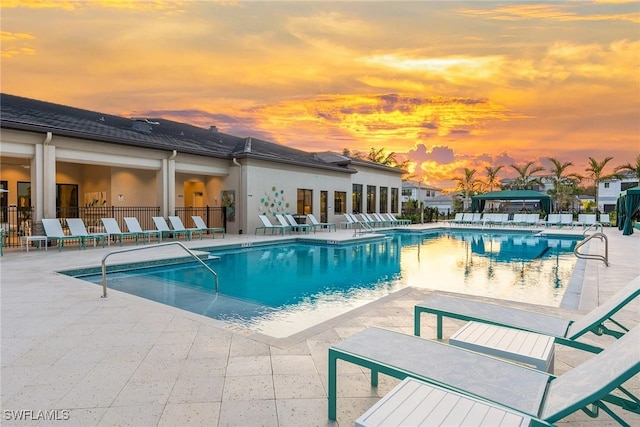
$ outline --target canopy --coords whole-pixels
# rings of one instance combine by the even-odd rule
[[[475,212],[480,212],[484,210],[486,200],[539,200],[542,209],[548,214],[551,209],[551,203],[552,199],[549,195],[531,190],[508,190],[504,191],[495,191],[482,194],[472,197],[472,205],[471,210]]]
[[[637,187],[630,188],[620,193],[616,204],[618,229],[623,231],[623,235],[629,235],[633,234],[632,219],[637,211],[640,209],[640,186],[635,186]]]

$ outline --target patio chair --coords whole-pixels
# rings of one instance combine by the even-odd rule
[[[600,214],[599,219],[599,221],[602,226],[606,226],[611,227],[610,214],[606,213],[607,214]]]
[[[158,230],[143,230],[140,225],[138,219],[135,217],[124,217],[125,224],[129,232],[137,233],[138,235],[143,237],[143,243],[145,242],[145,238],[150,244],[151,240],[150,240],[153,235],[156,237],[158,243],[162,243],[162,232]]]
[[[201,240],[202,240],[204,231],[199,228],[185,228],[185,227],[180,217],[176,216],[168,216],[169,220],[174,231],[179,232],[185,232],[187,235],[187,240],[191,240],[194,234],[199,234]]]
[[[440,342],[373,327],[368,328],[330,347],[328,351],[328,416],[330,420],[336,420],[337,398],[337,360],[355,364],[371,371],[371,385],[377,387],[379,372],[402,380],[411,377],[429,384],[443,387],[449,392],[472,398],[477,398],[489,404],[512,410],[532,418],[542,425],[550,425],[581,409],[592,417],[598,417],[600,408],[622,425],[627,423],[607,405],[610,404],[621,407],[628,411],[640,414],[640,400],[623,387],[624,383],[640,371],[640,326],[636,326],[624,336],[599,353],[559,376]],[[437,403],[438,409],[445,411],[446,402]],[[431,405],[425,404],[422,411],[428,411]]]
[[[383,217],[380,213],[373,213],[369,216],[371,216],[380,224],[384,227],[388,227],[392,225],[392,221],[387,218]]]
[[[303,232],[308,235],[311,228],[312,228],[311,225],[304,223],[306,224],[299,224],[294,217],[290,214],[285,214],[284,216],[285,220],[285,224],[289,224],[291,227],[292,231],[296,231],[300,233]]]
[[[464,217],[464,213],[458,212],[460,213],[456,213],[454,219],[447,220],[450,225],[453,224],[462,224]]]
[[[396,217],[393,213],[387,213],[386,215],[393,221],[399,223],[400,225],[404,225],[406,226],[411,225],[411,220],[409,219],[400,219]]]
[[[72,236],[78,236],[83,238],[85,249],[86,247],[86,240],[93,240],[95,246],[100,240],[102,243],[102,247],[105,248],[105,242],[107,239],[107,233],[88,233],[84,223],[81,218],[67,218],[66,221],[70,232]]]
[[[602,350],[598,347],[576,340],[590,331],[598,336],[604,334],[619,338],[630,330],[612,318],[616,313],[640,295],[640,276],[638,276],[595,309],[581,317],[573,320],[511,307],[435,293],[414,307],[414,334],[420,337],[421,317],[422,312],[436,315],[437,338],[442,339],[443,318],[448,318],[480,322],[533,332],[555,337],[557,343],[596,353]],[[613,323],[618,329],[612,329],[604,323]]]
[[[101,218],[104,227],[107,234],[107,239],[116,238],[122,247],[124,238],[129,237],[134,237],[136,245],[138,244],[139,234],[135,232],[122,232],[115,218]]]
[[[570,214],[560,214],[560,219],[558,223],[558,228],[560,228],[566,225],[569,226],[573,226],[573,214],[568,213]]]
[[[65,235],[60,222],[56,217],[51,219],[42,219],[42,222],[46,236],[47,243],[53,240],[57,241],[58,250],[61,251],[63,246],[64,242],[73,241],[77,241],[79,249],[85,249],[85,241],[83,237],[77,236]]]
[[[319,222],[313,214],[307,214],[307,218],[309,219],[311,223],[311,227],[315,230],[317,228],[326,229],[330,232],[332,227],[335,232],[337,227],[336,223],[327,223]]]
[[[215,238],[215,233],[218,232],[222,233],[224,239],[226,231],[224,227],[208,227],[202,218],[199,216],[193,215],[195,216],[191,216],[195,226],[199,229],[203,231],[211,232],[212,236],[212,239]]]
[[[288,225],[276,225],[272,224],[266,215],[262,214],[263,215],[259,215],[259,218],[263,224],[263,226],[256,227],[255,234],[257,234],[258,230],[263,230],[263,233],[266,234],[266,230],[270,230],[272,235],[276,230],[280,234],[284,235],[285,231],[291,234],[291,227]]]
[[[190,240],[191,235],[189,231],[185,229],[186,230],[172,230],[168,225],[164,217],[151,217],[157,229],[161,233],[163,240],[165,236],[168,236],[175,239],[177,236],[184,235],[187,240]]]

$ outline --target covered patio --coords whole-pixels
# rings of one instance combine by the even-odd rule
[[[551,210],[551,196],[532,190],[506,190],[504,191],[498,191],[490,192],[475,196],[472,197],[472,201],[471,210],[474,212],[480,212],[484,211],[485,205],[488,200],[506,201],[521,200],[539,200],[541,209],[547,214],[549,214]]]

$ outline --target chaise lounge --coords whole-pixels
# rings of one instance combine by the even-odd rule
[[[635,413],[640,413],[640,400],[623,387],[624,383],[640,371],[640,326],[636,326],[628,333],[601,352],[560,376],[554,375],[483,354],[434,341],[374,327],[366,329],[330,347],[328,353],[328,418],[335,421],[337,413],[337,361],[342,360],[371,370],[371,386],[377,386],[379,373],[400,379],[413,378],[431,385],[443,387],[446,393],[481,400],[491,406],[508,410],[531,418],[537,425],[550,425],[579,410],[595,418],[601,409],[622,425],[626,424],[621,417],[610,409],[607,403],[615,405]],[[443,411],[447,411],[446,402],[424,404],[423,413],[427,413],[435,404]]]
[[[213,240],[215,237],[215,232],[221,232],[224,239],[226,231],[224,227],[208,227],[204,221],[200,216],[195,215],[191,217],[193,221],[196,228],[202,230],[202,232],[211,232]]]
[[[442,339],[443,318],[448,318],[485,323],[533,332],[554,337],[557,343],[596,353],[600,352],[601,348],[576,340],[590,331],[598,336],[604,334],[619,338],[630,330],[612,318],[615,314],[640,294],[640,276],[638,276],[598,307],[581,317],[573,320],[505,306],[435,293],[414,307],[414,334],[420,337],[421,319],[422,312],[436,315],[436,322],[437,338]],[[607,322],[614,324],[618,329],[612,329],[607,326]]]

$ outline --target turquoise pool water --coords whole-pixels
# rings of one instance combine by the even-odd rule
[[[503,234],[468,231],[444,231],[427,233],[395,233],[382,240],[346,245],[326,245],[292,244],[257,247],[211,252],[220,259],[207,261],[219,276],[220,293],[216,294],[210,273],[196,263],[147,268],[108,274],[108,287],[201,314],[276,337],[288,336],[408,286],[434,289],[559,306],[577,260],[572,252],[577,240],[566,238],[552,238],[520,234]],[[100,284],[100,274],[82,278]]]

